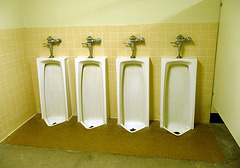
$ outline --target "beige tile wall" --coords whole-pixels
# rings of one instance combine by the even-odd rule
[[[46,38],[50,35],[54,38],[62,38],[63,42],[60,46],[54,46],[54,56],[70,56],[70,62],[71,84],[73,94],[74,114],[76,114],[76,96],[75,81],[74,58],[78,56],[88,56],[88,49],[80,44],[86,41],[86,37],[90,35],[94,38],[102,38],[102,43],[93,47],[93,56],[108,56],[109,95],[110,111],[110,117],[117,118],[116,74],[116,68],[115,63],[118,56],[131,56],[131,49],[123,44],[124,42],[128,42],[131,35],[135,35],[137,37],[144,37],[147,42],[143,45],[141,44],[137,46],[137,56],[150,56],[150,118],[153,119],[159,120],[160,114],[160,108],[161,56],[177,56],[177,48],[169,43],[175,41],[177,36],[181,34],[186,37],[188,36],[192,37],[193,42],[186,44],[183,51],[183,57],[197,57],[198,59],[197,89],[196,108],[196,122],[209,122],[211,98],[213,79],[215,55],[218,26],[218,23],[195,23],[187,24],[151,24],[137,25],[115,26],[97,26],[75,27],[61,27],[39,28],[26,28],[27,50],[27,54],[30,59],[33,82],[37,109],[38,112],[41,112],[39,98],[37,73],[36,58],[42,56],[49,56],[49,52],[48,48],[44,47],[42,43],[46,42]]]
[[[31,71],[30,67],[29,60],[26,54],[26,47],[25,28],[20,28],[18,29],[12,29],[0,30],[0,141],[4,138],[19,126],[36,113],[36,108],[33,88]]]

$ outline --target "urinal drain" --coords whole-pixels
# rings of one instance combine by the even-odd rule
[[[51,125],[56,125],[58,123],[55,122]]]
[[[93,128],[95,126],[91,126],[88,128]]]
[[[137,129],[133,128],[129,130],[132,131],[132,132],[136,130]]]
[[[177,132],[175,132],[173,133],[179,135],[181,133]]]

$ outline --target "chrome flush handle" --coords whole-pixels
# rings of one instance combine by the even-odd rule
[[[130,37],[130,42],[123,43],[131,46],[132,54],[130,58],[136,58],[135,55],[135,51],[136,47],[135,43],[144,43],[145,41],[146,40],[142,37],[138,39],[133,35]]]
[[[87,58],[93,58],[92,53],[92,45],[96,43],[101,43],[102,39],[101,41],[101,38],[94,39],[90,36],[89,36],[86,38],[87,42],[86,43],[82,43],[82,45],[86,45],[89,49],[89,57]]]
[[[49,58],[54,58],[53,53],[53,45],[58,44],[59,44],[63,41],[59,38],[60,39],[53,39],[50,35],[47,39],[47,43],[43,43],[44,46],[48,46],[50,51],[50,55]]]
[[[178,47],[178,56],[175,58],[182,58],[181,53],[182,46],[182,42],[191,42],[192,40],[192,38],[190,37],[184,38],[181,34],[177,36],[177,41],[169,43],[172,44],[176,44]]]

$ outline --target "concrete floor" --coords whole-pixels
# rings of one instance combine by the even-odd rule
[[[25,146],[21,146],[11,145],[0,143],[0,168],[136,168],[180,168],[240,168],[240,149],[225,126],[224,124],[210,124],[211,128],[215,134],[220,145],[228,162],[223,164],[224,163],[214,163],[194,161],[180,160],[168,159],[154,158],[150,158],[130,156],[109,154],[95,153],[77,151],[69,151],[58,149],[52,149],[40,148]]]

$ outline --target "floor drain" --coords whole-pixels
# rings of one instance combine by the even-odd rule
[[[179,135],[181,133],[179,132],[175,132],[173,133]]]
[[[95,126],[91,126],[88,128],[93,128]]]
[[[129,130],[132,132],[136,130],[137,129],[133,128]]]

